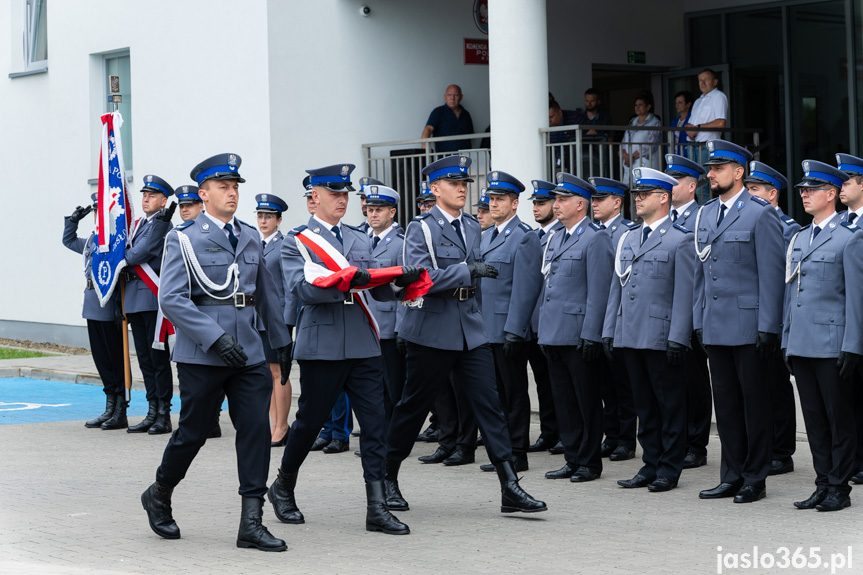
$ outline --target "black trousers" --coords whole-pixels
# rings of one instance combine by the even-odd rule
[[[498,393],[502,409],[506,418],[513,454],[521,458],[526,458],[529,445],[530,407],[527,368],[528,355],[526,345],[516,357],[506,357],[503,344],[491,344],[494,360]]]
[[[855,452],[857,446],[852,387],[854,383],[853,379],[840,379],[835,358],[805,358],[792,356],[790,359],[796,380],[816,476],[816,486],[834,487],[840,492],[849,493],[851,489],[847,482],[856,473]]]
[[[677,482],[682,470],[683,460],[686,454],[686,399],[685,366],[672,366],[668,364],[665,351],[626,349],[622,350],[630,380],[638,416],[638,439],[643,451],[643,468],[638,472],[648,478],[665,477]]]
[[[863,365],[857,367],[855,375],[852,379],[854,414],[856,426],[856,432],[857,444],[855,461],[856,459],[856,472],[863,472]]]
[[[449,452],[457,448],[470,455],[475,452],[477,440],[477,424],[463,387],[457,383],[456,375],[450,372],[446,383],[441,389],[434,401],[432,411],[437,414],[437,423],[439,431],[438,444]]]
[[[746,485],[763,487],[770,468],[772,453],[773,429],[771,390],[769,372],[773,365],[772,361],[757,360],[755,344],[740,346],[707,346],[707,352],[710,360],[717,425],[721,443],[721,483],[737,483],[741,481]]]
[[[772,360],[772,365],[770,369],[772,406],[773,416],[773,445],[772,460],[786,461],[792,457],[796,450],[796,405],[793,388],[788,371],[782,358],[778,357]]]
[[[558,441],[558,427],[551,387],[548,365],[548,361],[535,339],[531,340],[528,346],[528,361],[533,372],[537,392],[540,423],[540,437],[554,443]]]
[[[393,406],[400,400],[405,386],[406,372],[405,359],[398,351],[396,343],[396,339],[381,339],[380,342],[384,368],[385,388],[385,396],[384,401],[387,423],[391,417]]]
[[[103,390],[106,395],[125,395],[125,383],[122,332],[114,321],[105,321],[87,320],[88,335],[94,362],[103,384]]]
[[[443,350],[407,342],[407,381],[403,397],[395,407],[387,434],[388,459],[397,462],[403,461],[409,454],[430,407],[441,390],[447,383],[449,373],[453,372],[456,383],[464,392],[483,436],[486,449],[492,464],[512,460],[512,451],[505,418],[501,410],[492,368],[493,360],[489,344],[484,344],[472,350]]]
[[[583,360],[582,351],[573,346],[545,346],[561,441],[564,447],[565,461],[576,467],[586,467],[594,473],[602,473],[601,444],[603,429],[603,418],[601,394],[598,383],[602,364],[600,360],[589,363]]]
[[[157,311],[149,311],[145,312],[131,313],[126,314],[132,330],[137,358],[145,383],[147,401],[158,400],[170,401],[173,395],[173,378],[171,370],[170,351],[166,341],[165,350],[152,349],[156,326]]]
[[[636,438],[637,418],[633,395],[633,390],[627,370],[627,364],[620,350],[614,349],[613,361],[609,361],[604,356],[601,360],[604,364],[600,374],[605,441],[614,446],[622,445],[634,450]]]
[[[166,487],[174,487],[182,480],[195,457],[218,419],[223,395],[227,396],[230,415],[236,434],[237,467],[240,482],[239,495],[250,497],[263,497],[267,490],[270,456],[270,441],[269,408],[272,391],[272,377],[266,362],[238,368],[177,363],[181,403],[179,423],[167,444],[155,479]]]
[[[384,437],[386,426],[384,404],[384,385],[383,364],[381,356],[371,358],[336,360],[299,360],[301,392],[295,421],[290,429],[280,468],[285,473],[296,473],[308,454],[323,424],[327,419],[339,394],[345,391],[360,426],[360,444],[363,475],[366,482],[383,481],[385,472],[385,454]]]
[[[702,456],[706,455],[710,432],[713,409],[711,384],[707,353],[703,346],[699,342],[694,333],[691,339],[693,352],[688,354],[684,365],[687,379],[686,390],[687,436],[687,450],[697,455]]]

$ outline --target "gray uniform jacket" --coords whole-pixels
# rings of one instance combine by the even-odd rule
[[[404,237],[399,228],[395,225],[386,236],[381,239],[376,248],[373,248],[373,256],[374,262],[372,267],[383,268],[398,266],[402,266],[402,257]],[[381,339],[394,339],[404,313],[404,307],[397,301],[380,301],[371,299],[370,304],[379,325]]]
[[[539,241],[539,246],[540,250],[539,257],[539,268],[541,269],[543,253],[547,256],[553,252],[550,247],[547,253],[545,249],[550,238],[556,233],[564,227],[558,220],[547,233],[543,234]],[[542,286],[536,299],[530,322],[530,326],[534,339],[538,333],[539,319],[539,314],[541,305]],[[538,229],[533,232],[539,237],[541,229]]]
[[[281,256],[285,287],[302,305],[297,322],[296,339],[293,348],[293,358],[300,360],[338,360],[367,358],[381,356],[380,344],[371,323],[359,304],[353,303],[352,295],[339,291],[336,287],[322,288],[306,281],[304,271],[305,261],[297,247],[295,234],[307,229],[321,236],[346,258],[350,265],[365,269],[373,267],[371,241],[367,234],[358,228],[341,223],[339,227],[344,244],[339,242],[329,229],[323,228],[318,220],[312,217],[307,226],[301,226],[290,231],[282,241]],[[367,294],[381,300],[397,299],[388,283],[368,290]],[[312,251],[308,250],[312,262],[324,265],[323,261]]]
[[[477,220],[469,214],[462,214],[464,245],[453,227],[444,216],[439,207],[435,206],[430,212],[418,216],[408,225],[405,235],[405,246],[404,265],[423,266],[428,272],[433,282],[430,292],[452,292],[460,288],[477,287],[476,296],[463,300],[424,296],[422,307],[407,307],[400,327],[399,336],[413,343],[445,350],[463,350],[465,341],[469,351],[489,342],[480,307],[481,294],[479,278],[472,280],[467,266],[462,264],[481,261],[480,244],[481,229]],[[422,225],[423,221],[427,224],[438,268],[434,269]]]
[[[858,226],[841,221],[835,217],[809,244],[813,226],[803,228],[794,242],[791,258],[791,272],[799,267],[799,274],[788,284],[786,292],[786,317],[783,327],[782,346],[790,356],[814,358],[836,358],[841,351],[863,355],[863,298],[860,293],[860,287],[863,283],[863,233]]]
[[[127,265],[130,271],[132,266],[137,265],[148,264],[158,275],[161,266],[163,245],[165,236],[172,227],[172,223],[159,220],[154,216],[149,222],[144,223],[147,219],[143,217],[134,234],[127,245],[125,257]],[[158,310],[157,298],[142,280],[134,280],[126,285],[124,304],[124,312],[133,313]]]
[[[696,216],[699,206],[696,202],[688,206],[683,211],[678,213],[678,218],[674,223],[689,230],[693,230],[695,225]]]
[[[782,224],[782,229],[784,240],[785,248],[787,248],[791,239],[801,228],[800,224],[796,220],[785,214],[778,206],[775,209]]]
[[[538,341],[540,345],[570,346],[578,345],[580,340],[601,341],[603,324],[613,272],[613,251],[610,235],[585,218],[564,244],[565,230],[557,231],[549,241],[549,250],[546,255],[544,265],[549,266],[543,288],[539,322]]]
[[[296,324],[298,311],[298,307],[296,299],[293,294],[286,290],[284,284],[281,261],[281,248],[284,237],[281,231],[276,230],[274,238],[266,243],[266,246],[262,246],[265,265],[273,278],[277,295],[280,301],[284,302],[284,324],[291,326]],[[264,328],[260,324],[258,328]]]
[[[605,232],[611,234],[612,246],[615,249],[620,238],[633,224],[633,222],[624,218],[620,215],[617,215],[610,223],[610,225],[606,225]]]
[[[96,321],[114,321],[119,315],[120,288],[116,287],[109,301],[103,309],[100,304],[98,295],[95,289],[89,289],[85,288],[82,315],[84,319]],[[63,245],[71,250],[84,256],[84,274],[86,280],[92,280],[92,258],[95,248],[95,233],[91,234],[86,240],[77,236],[78,223],[70,220],[66,217],[64,226]]]
[[[781,334],[781,328],[784,288],[784,242],[777,213],[767,201],[749,194],[745,189],[717,228],[720,202],[716,198],[702,206],[699,224],[696,233],[699,252],[710,246],[710,255],[696,265],[693,321],[695,329],[703,329],[704,345],[735,346],[755,344],[758,332]]]
[[[621,244],[616,264],[623,275],[621,279],[615,274],[613,279],[603,327],[603,337],[614,338],[614,347],[637,349],[666,350],[668,340],[691,348],[692,318],[692,297],[696,258],[692,242],[692,233],[667,218],[641,246],[643,225],[634,224]]]
[[[162,263],[159,296],[159,303],[165,316],[173,323],[176,329],[176,341],[172,351],[172,360],[181,363],[220,366],[226,365],[211,346],[222,335],[226,333],[242,346],[248,358],[247,365],[254,365],[265,361],[260,335],[256,327],[256,314],[263,319],[272,349],[290,344],[290,336],[284,324],[282,302],[278,299],[272,276],[263,264],[260,237],[255,228],[242,221],[236,249],[232,248],[225,232],[209,219],[204,211],[194,220],[188,220],[168,233]],[[186,235],[203,271],[213,283],[224,284],[229,267],[236,262],[239,267],[239,292],[255,296],[255,305],[237,308],[231,305],[196,305],[191,298],[206,295],[196,280],[188,276],[181,251],[179,236],[180,232]],[[232,281],[226,290],[218,291],[208,288],[209,292],[216,296],[225,296],[233,291]]]
[[[533,229],[515,216],[495,239],[491,239],[496,226],[482,232],[481,251],[483,261],[495,267],[499,273],[496,279],[487,278],[483,280],[482,313],[491,344],[504,344],[504,334],[507,332],[530,340],[530,319],[542,286],[540,241]]]

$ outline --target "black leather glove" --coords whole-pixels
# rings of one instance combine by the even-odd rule
[[[676,342],[668,341],[667,344],[667,353],[666,353],[668,365],[675,366],[680,366],[685,362],[688,351],[688,348]]]
[[[783,359],[785,366],[788,371],[789,374],[793,375],[793,372],[790,360],[787,353],[787,349],[783,349],[782,351],[781,349]],[[839,367],[838,364],[837,367]]]
[[[77,223],[82,219],[88,214],[93,211],[92,205],[87,207],[77,206],[73,212],[69,217],[68,215],[70,221]]]
[[[780,342],[778,335],[776,334],[764,332],[758,332],[756,343],[756,351],[758,359],[763,361],[774,357],[779,350]]]
[[[497,278],[498,274],[498,270],[491,265],[481,262],[474,262],[467,265],[469,271],[472,279],[479,277]]]
[[[603,351],[606,357],[609,361],[613,361],[613,338],[602,338]]]
[[[517,358],[524,348],[527,341],[522,337],[505,331],[503,349],[505,357],[510,358]]]
[[[213,349],[225,363],[229,367],[237,368],[245,366],[246,362],[248,358],[240,344],[235,341],[233,337],[225,333],[215,341],[212,347]]]
[[[843,380],[852,377],[861,359],[861,355],[849,352],[840,352],[840,354],[836,364],[840,371],[839,375]]]
[[[292,358],[291,356],[292,344],[287,345],[276,349],[281,373],[281,385],[284,386],[288,381]]]
[[[362,268],[357,268],[357,272],[353,277],[350,283],[350,287],[361,287],[366,285],[370,282],[371,278],[370,273],[366,269]]]
[[[579,338],[575,347],[577,352],[578,351],[582,351],[582,350],[584,346],[584,340],[580,339]]]
[[[156,216],[156,219],[166,222],[170,222],[175,211],[177,207],[177,202],[172,202],[168,207],[162,208]]]
[[[583,340],[583,346],[582,350],[583,354],[583,359],[587,362],[592,362],[598,360],[603,352],[603,347],[602,343],[589,340]]]
[[[703,329],[696,329],[695,332],[696,338],[698,342],[699,345],[704,346],[703,341]]]
[[[403,357],[405,357],[407,352],[406,345],[406,341],[397,335],[396,336],[396,347],[399,354]]]
[[[419,279],[423,270],[423,268],[415,266],[402,266],[402,275],[397,277],[394,282],[397,287],[405,287]]]

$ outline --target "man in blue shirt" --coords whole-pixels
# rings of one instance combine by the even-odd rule
[[[433,109],[420,138],[439,137],[466,134],[470,134],[474,132],[471,116],[467,110],[460,105],[463,96],[461,88],[454,84],[447,87],[445,93],[445,105]],[[471,141],[468,139],[437,142],[434,147],[436,152],[451,152],[471,147]],[[425,142],[421,147],[425,150]]]

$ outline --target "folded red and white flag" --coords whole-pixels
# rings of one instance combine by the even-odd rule
[[[157,349],[164,350],[166,341],[173,347],[175,336],[175,329],[173,325],[163,314],[159,304],[156,321],[156,328],[152,348]],[[132,266],[136,273],[156,297],[157,301],[160,283],[159,275],[153,270],[149,264],[144,264]]]

